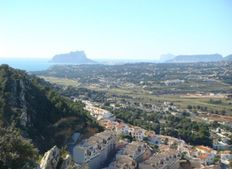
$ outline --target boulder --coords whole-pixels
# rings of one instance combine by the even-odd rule
[[[60,151],[58,147],[56,146],[53,147],[53,148],[46,152],[42,159],[40,163],[40,168],[43,169],[56,169],[58,163],[60,159]]]

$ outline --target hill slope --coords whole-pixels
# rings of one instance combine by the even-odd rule
[[[65,144],[72,133],[78,131],[84,134],[84,135],[89,134],[89,131],[96,131],[100,128],[96,124],[87,114],[83,107],[82,103],[74,103],[60,96],[50,88],[50,84],[34,76],[29,75],[23,71],[13,69],[6,65],[2,65],[0,68],[0,126],[3,126],[7,127],[13,124],[22,131],[24,137],[32,139],[32,142],[42,153],[55,145],[61,146]]]
[[[232,61],[232,54],[229,55],[223,58],[225,61]]]
[[[55,55],[51,61],[51,62],[58,63],[64,63],[81,64],[93,64],[97,62],[94,62],[94,61],[87,58],[84,51],[75,51],[77,52],[72,52],[64,54],[61,54]]]

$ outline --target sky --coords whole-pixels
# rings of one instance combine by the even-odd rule
[[[171,53],[176,55],[181,54],[202,54],[219,53],[224,56],[232,53],[232,0],[39,0],[35,1],[29,0],[0,0],[0,58],[50,58],[57,54],[80,50],[84,50],[89,58],[96,59],[158,59],[161,54]]]

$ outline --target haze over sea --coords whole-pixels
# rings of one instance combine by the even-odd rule
[[[22,58],[0,58],[0,64],[7,64],[12,67],[25,70],[28,71],[35,71],[44,70],[48,68],[53,65],[55,64],[50,62],[49,63],[49,59],[38,59]]]
[[[32,71],[38,71],[45,70],[54,65],[79,65],[76,63],[53,63],[49,61],[52,59],[40,58],[0,58],[0,65],[3,64],[7,64],[12,67],[15,68],[25,70],[29,72]],[[114,59],[98,59],[94,60],[98,64],[102,64],[113,65],[118,64],[133,63],[144,62],[148,62],[153,63],[158,62],[158,60],[154,60],[144,59],[145,60],[140,59],[128,60],[118,59],[112,60]]]

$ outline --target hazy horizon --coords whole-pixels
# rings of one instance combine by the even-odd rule
[[[199,0],[192,0],[188,1],[180,0],[166,2],[161,0],[153,1],[142,1],[136,0],[120,1],[110,1],[106,0],[94,1],[83,1],[79,0],[75,1],[34,1],[25,0],[21,1],[0,1],[0,18],[1,22],[0,33],[0,58],[41,58],[50,59],[56,54],[65,53],[78,50],[84,50],[88,58],[93,59],[126,60],[158,60],[160,55],[170,53],[175,55],[184,54],[209,54],[218,53],[224,56],[228,55],[232,53],[232,36],[231,32],[232,24],[231,20],[232,16],[232,1],[228,0],[207,0],[203,1]]]

